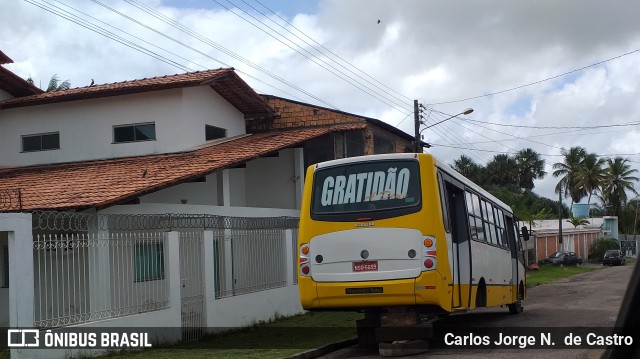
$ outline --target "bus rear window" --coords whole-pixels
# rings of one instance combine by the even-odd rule
[[[311,209],[312,218],[317,219],[321,217],[334,217],[324,219],[328,220],[349,221],[361,215],[373,219],[387,218],[397,215],[411,213],[419,210],[421,196],[420,192],[419,169],[418,162],[414,160],[402,160],[400,161],[377,161],[354,163],[319,169],[315,174],[314,180]]]

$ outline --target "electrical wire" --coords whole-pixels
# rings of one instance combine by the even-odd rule
[[[585,70],[586,69],[600,65],[629,55],[640,52],[640,49],[636,49],[631,51],[585,66],[560,74],[540,80],[518,86],[511,88],[490,93],[466,98],[457,100],[446,101],[438,102],[427,104],[429,106],[447,104],[463,102],[475,99],[492,96],[520,89],[552,80]]]
[[[257,25],[242,15],[234,11],[217,0],[211,0],[240,18],[272,38],[281,43],[310,61],[331,73],[340,79],[348,83],[363,92],[389,106],[395,110],[404,114],[406,114],[408,110],[402,107],[397,104],[388,100],[376,93],[372,93],[372,90],[341,70],[330,67],[324,60],[320,59],[316,60],[310,52],[296,44],[290,40],[285,38],[291,45],[281,40],[273,34]],[[283,36],[273,28],[258,19],[239,7],[238,9],[266,27],[273,32]],[[296,46],[311,56],[305,54],[294,47]],[[228,0],[226,1],[235,6],[236,5]]]

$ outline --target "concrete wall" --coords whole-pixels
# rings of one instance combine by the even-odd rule
[[[4,130],[0,134],[0,166],[20,166],[47,163],[55,163],[152,154],[182,151],[205,143],[205,123],[228,129],[227,133],[229,137],[244,133],[244,115],[232,106],[208,85],[193,88],[164,90],[144,93],[0,110],[0,124]],[[127,143],[113,143],[113,126],[142,123],[155,122],[157,140]],[[60,149],[21,153],[21,135],[60,132]]]
[[[260,158],[247,163],[246,174],[246,202],[248,207],[277,208],[285,208],[292,209],[297,208],[295,195],[296,187],[296,178],[295,157],[293,149],[279,151],[279,157],[274,157]]]
[[[277,157],[258,158],[247,163],[245,168],[235,168],[219,171],[206,176],[204,182],[194,182],[181,184],[146,195],[140,197],[140,203],[182,204],[211,206],[275,208],[296,209],[300,208],[303,183],[300,179],[303,168],[303,158],[301,149],[286,149],[279,152]]]
[[[558,242],[558,233],[546,233],[544,232],[535,234],[535,238],[532,238],[529,242],[535,245],[536,260],[541,261],[556,252],[562,250],[575,252],[578,256],[582,257],[585,262],[588,258],[589,250],[591,245],[594,241],[602,236],[601,231],[597,229],[592,229],[567,233],[563,233],[563,242],[562,247]]]

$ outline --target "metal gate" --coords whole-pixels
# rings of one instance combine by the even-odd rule
[[[205,334],[204,325],[204,298],[203,294],[204,290],[203,275],[204,271],[203,260],[203,231],[186,231],[180,233],[180,254],[181,300],[181,313],[182,341],[188,342],[198,340]]]

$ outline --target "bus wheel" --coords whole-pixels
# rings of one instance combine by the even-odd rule
[[[509,311],[512,314],[518,314],[522,312],[523,311],[523,307],[522,306],[521,301],[516,301],[518,302],[514,303],[508,305]]]
[[[524,287],[522,283],[520,283],[518,290],[517,302],[508,305],[509,311],[512,314],[518,314],[522,312],[523,311],[522,302],[523,298],[524,300]]]

